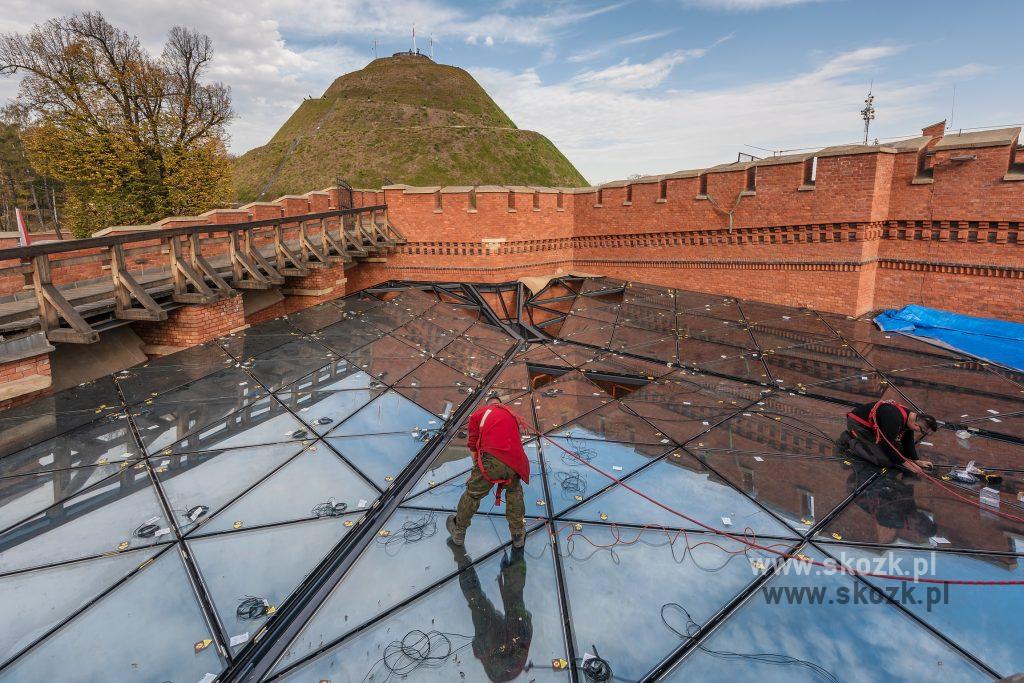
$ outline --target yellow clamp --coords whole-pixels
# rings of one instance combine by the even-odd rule
[[[552,660],[552,665],[553,669],[558,670],[563,670],[567,668],[568,664],[567,659],[560,658]]]
[[[196,654],[204,650],[212,644],[212,639],[204,639],[199,641],[194,644],[194,650]]]
[[[238,529],[242,528],[243,524],[244,523],[240,520],[235,520],[237,521],[233,522],[232,526],[234,529]]]
[[[602,512],[603,513],[600,513],[599,517],[602,521],[606,521],[608,519],[608,515]]]

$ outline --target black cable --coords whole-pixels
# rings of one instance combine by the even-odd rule
[[[793,665],[806,667],[813,673],[830,683],[840,683],[838,678],[825,668],[813,662],[781,654],[769,653],[739,653],[713,650],[699,643],[695,646],[704,653],[717,657],[747,659],[761,663],[786,666]],[[702,626],[696,622],[685,608],[678,603],[672,602],[661,605],[661,619],[664,626],[682,640],[689,640],[695,637]],[[665,611],[670,608],[674,608],[685,616],[687,622],[685,634],[678,630],[669,623],[665,615]]]
[[[240,601],[236,609],[236,615],[239,620],[252,620],[260,618],[268,613],[270,606],[269,602],[263,598],[252,596],[247,596]]]
[[[420,541],[433,536],[437,533],[436,516],[430,513],[426,513],[420,517],[406,520],[397,532],[391,533],[385,536],[378,536],[377,541],[386,547],[399,546]]]
[[[433,630],[425,632],[417,628],[405,634],[400,640],[393,641],[385,647],[383,656],[374,663],[362,680],[372,679],[379,665],[388,673],[382,681],[387,681],[394,675],[404,678],[423,666],[439,666],[451,656],[471,643],[473,637],[455,633],[449,633]],[[468,642],[457,648],[453,647],[452,637],[464,639]]]
[[[311,513],[314,517],[337,517],[341,516],[346,512],[348,505],[344,502],[338,502],[332,498],[327,501],[317,504],[312,508]]]
[[[578,471],[568,472],[562,472],[560,471],[555,473],[555,479],[562,492],[564,497],[575,499],[575,496],[581,496],[585,495],[587,488],[587,482],[585,476]]]

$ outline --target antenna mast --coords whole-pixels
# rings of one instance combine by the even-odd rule
[[[413,53],[417,53],[418,51],[416,45],[416,39],[415,24],[413,24],[412,27],[412,43],[413,43],[412,47],[413,47],[412,51]]]
[[[433,61],[434,58],[434,54],[433,45],[432,35],[430,35],[429,39],[429,43],[430,57]]]
[[[865,100],[865,106],[860,112],[862,118],[864,122],[864,140],[863,144],[868,145],[869,131],[871,121],[875,119],[875,109],[873,105],[874,99],[873,92],[873,80],[869,88],[869,92]]]

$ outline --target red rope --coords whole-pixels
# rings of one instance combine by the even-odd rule
[[[838,570],[848,575],[881,579],[951,585],[984,586],[1024,586],[1024,580],[965,580],[918,577],[909,578],[904,576],[872,572],[861,572],[839,563],[832,565],[814,559],[802,554],[793,554],[778,550],[771,546],[766,546],[731,533],[711,526],[651,497],[611,474],[599,468],[547,436],[538,432],[527,424],[520,418],[521,425],[537,436],[544,439],[587,467],[650,503],[705,530],[755,549],[774,554],[783,559],[792,559],[830,570]]]

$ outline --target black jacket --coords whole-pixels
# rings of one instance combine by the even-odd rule
[[[878,409],[876,413],[877,424],[884,437],[879,445],[886,454],[895,462],[901,462],[900,454],[910,460],[918,460],[915,442],[915,432],[907,426],[907,422],[897,407],[891,404],[883,403]],[[851,412],[859,418],[867,421],[875,403],[867,403],[854,408]],[[874,441],[875,434],[860,424],[858,431],[861,437]],[[897,448],[898,452],[894,451],[892,445]]]

